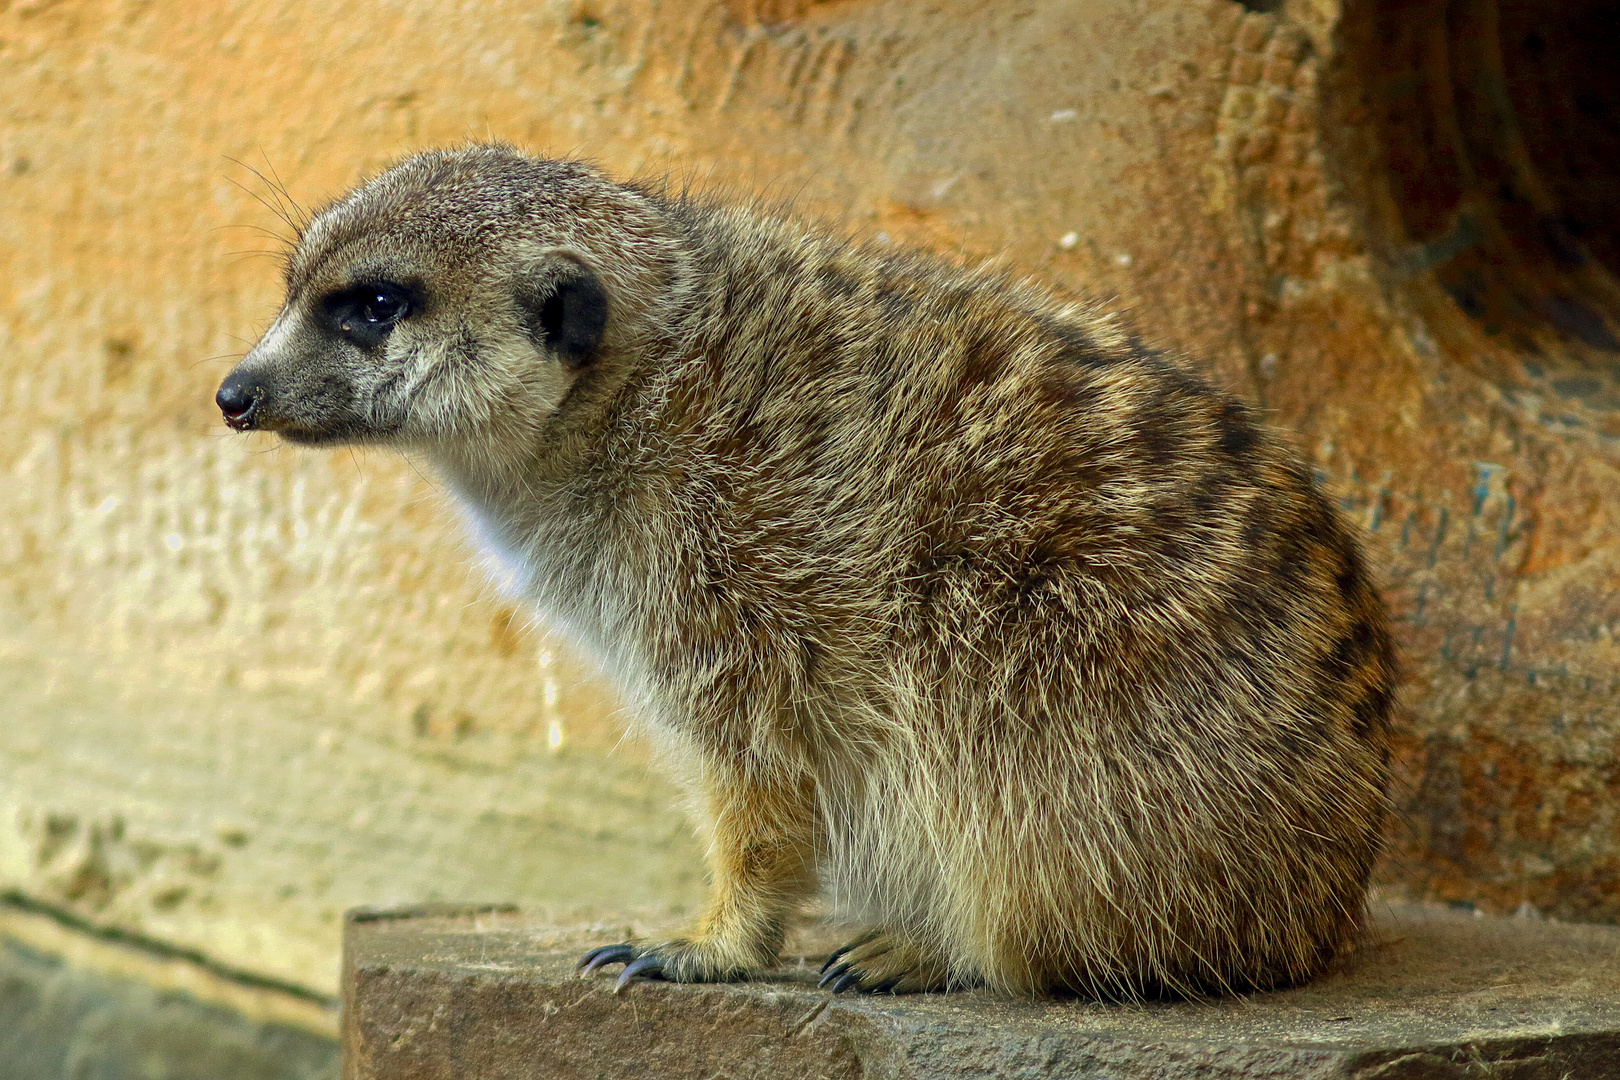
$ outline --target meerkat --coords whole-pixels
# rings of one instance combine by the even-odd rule
[[[1114,999],[1275,988],[1310,978],[1353,938],[1382,831],[1395,662],[1385,613],[1356,542],[1300,459],[1241,402],[1148,347],[1097,307],[1002,271],[844,237],[787,216],[610,180],[589,165],[480,145],[407,158],[311,218],[288,259],[284,309],[216,394],[228,425],[306,445],[377,443],[414,451],[436,467],[476,534],[546,620],[610,672],[686,793],[706,848],[713,893],[685,937],[608,944],[585,955],[583,970],[623,963],[616,987],[645,976],[685,982],[749,979],[777,963],[787,918],[818,892],[864,930],[828,960],[821,982],[835,991],[929,991],[964,986]]]

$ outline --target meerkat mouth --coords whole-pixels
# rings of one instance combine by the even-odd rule
[[[228,427],[237,432],[264,429],[261,406],[265,398],[264,388],[257,386],[246,386],[233,380],[227,380],[216,395],[216,402]]]

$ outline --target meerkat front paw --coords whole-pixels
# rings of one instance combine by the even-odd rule
[[[636,942],[604,946],[589,950],[576,965],[576,972],[583,977],[606,965],[621,963],[625,965],[615,984],[614,993],[618,993],[637,978],[666,980],[677,982],[726,982],[747,979],[756,973],[762,965],[752,963],[727,955],[727,951],[712,943],[677,939],[658,943]]]
[[[851,989],[871,993],[913,993],[946,989],[949,982],[947,966],[933,952],[905,935],[878,932],[855,940],[835,951],[822,966],[819,985],[839,994]]]

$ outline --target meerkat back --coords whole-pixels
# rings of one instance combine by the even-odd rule
[[[619,987],[640,976],[695,982],[753,977],[774,963],[787,917],[818,890],[863,929],[824,969],[832,990],[913,991],[981,984],[1026,993],[1066,990],[1109,998],[1276,987],[1314,975],[1355,933],[1382,826],[1394,660],[1385,617],[1355,541],[1296,456],[1233,398],[1125,334],[1110,317],[1039,286],[920,254],[854,243],[779,216],[618,185],[579,163],[536,160],[498,146],[412,157],[322,212],[305,231],[289,266],[288,301],[269,333],[218,392],[228,423],[305,443],[366,442],[401,446],[432,461],[541,612],[618,678],[679,779],[709,844],[712,900],[686,936],[592,949],[581,970],[623,963]]]

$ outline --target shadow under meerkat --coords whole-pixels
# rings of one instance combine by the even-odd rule
[[[824,982],[835,990],[916,991],[971,984],[1116,997],[1277,987],[1316,973],[1356,930],[1383,820],[1394,663],[1385,615],[1354,541],[1299,460],[1237,401],[1133,339],[1109,315],[1038,285],[917,253],[849,241],[783,217],[613,182],[586,165],[476,146],[410,157],[313,217],[289,259],[285,308],[217,395],[228,424],[306,444],[383,443],[421,453],[449,483],[478,535],[544,616],[614,675],[685,790],[708,845],[714,892],[702,920],[683,939],[604,946],[580,963],[687,982],[747,978],[775,961],[786,915],[818,890],[870,930],[830,959]]]

